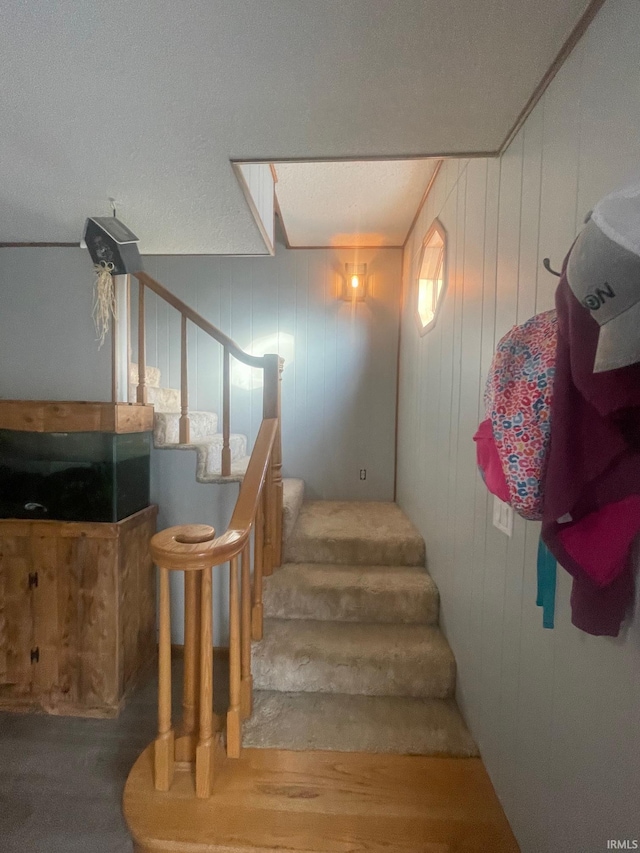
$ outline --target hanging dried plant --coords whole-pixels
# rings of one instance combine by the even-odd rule
[[[112,275],[115,264],[103,261],[93,266],[96,276],[94,288],[94,303],[92,315],[94,320],[100,350],[103,345],[109,329],[111,316],[115,317],[115,292]]]

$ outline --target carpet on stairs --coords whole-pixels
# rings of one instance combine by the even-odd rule
[[[244,727],[245,746],[301,750],[312,749],[466,756],[477,755],[477,749],[455,703],[455,658],[438,625],[439,594],[425,567],[425,543],[417,530],[396,504],[379,502],[314,501],[303,503],[292,531],[285,539],[285,565],[265,580],[264,599],[265,617],[263,641],[253,644],[254,711]]]

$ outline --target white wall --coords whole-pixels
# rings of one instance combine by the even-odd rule
[[[336,298],[345,263],[354,261],[353,250],[287,250],[278,244],[275,258],[175,257],[146,257],[146,270],[245,349],[256,338],[280,332],[294,336],[295,361],[285,368],[282,385],[283,475],[304,478],[309,498],[379,500],[393,500],[396,374],[402,251],[395,249],[360,250],[358,262],[368,264],[369,299],[354,306]],[[189,332],[190,408],[220,412],[220,368],[223,348],[191,325]],[[163,386],[179,386],[179,315],[151,294],[148,298],[147,363],[161,368]],[[231,387],[231,430],[255,437],[262,417],[262,388],[250,391]],[[367,469],[367,480],[358,479],[361,468]]]
[[[426,537],[429,568],[442,594],[442,623],[458,661],[458,698],[524,853],[588,853],[605,850],[607,839],[640,839],[640,619],[637,615],[618,639],[593,638],[570,625],[570,577],[559,568],[555,630],[543,630],[541,610],[535,606],[536,551],[540,525],[517,518],[511,540],[491,526],[491,502],[476,469],[472,435],[483,416],[482,391],[495,343],[514,324],[552,306],[556,280],[540,266],[547,255],[558,268],[587,211],[600,196],[640,172],[640,7],[636,0],[609,0],[501,160],[446,161],[405,250],[400,386],[398,500]],[[440,217],[449,235],[449,290],[436,330],[420,339],[412,312],[418,256],[422,238],[435,215]]]
[[[99,351],[92,319],[94,273],[88,252],[75,248],[0,248],[0,399],[111,400],[111,341],[109,337]]]

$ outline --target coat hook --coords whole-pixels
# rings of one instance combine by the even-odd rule
[[[108,200],[109,201],[112,208],[112,213],[115,218],[116,216],[116,199],[112,197],[109,197]]]
[[[554,270],[551,266],[550,262],[550,258],[546,257],[543,260],[543,265],[546,270],[553,275],[557,277],[561,277],[561,273]]]

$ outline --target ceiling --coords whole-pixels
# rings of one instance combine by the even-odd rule
[[[235,0],[51,0],[47,3],[2,0],[0,36],[0,242],[77,242],[86,216],[110,214],[109,197],[117,199],[119,217],[139,235],[143,252],[264,254],[265,246],[230,162],[234,160],[359,159],[496,151],[586,7],[589,0]]]
[[[283,223],[290,246],[346,246],[351,247],[402,246],[438,160],[391,160],[389,161],[289,163],[278,163],[276,193]]]

